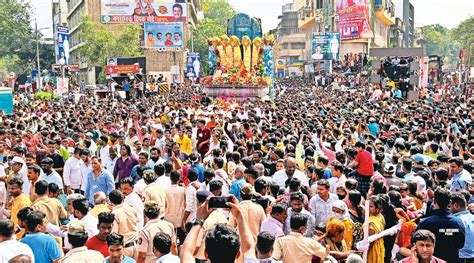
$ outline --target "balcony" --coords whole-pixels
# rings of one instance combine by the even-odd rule
[[[386,25],[391,25],[395,24],[395,6],[391,0],[384,0],[386,1],[378,0],[380,1],[376,1],[375,8],[375,17],[381,22]]]
[[[315,18],[317,14],[317,11],[314,9],[308,6],[304,6],[306,7],[302,7],[298,12],[298,27],[302,29],[308,28],[314,25],[315,21]]]

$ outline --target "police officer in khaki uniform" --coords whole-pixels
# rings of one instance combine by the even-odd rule
[[[166,199],[166,193],[164,188],[156,183],[157,176],[153,170],[148,169],[143,172],[143,176],[144,180],[147,185],[142,193],[143,198],[145,202],[148,201],[156,201],[159,206],[160,212],[159,219],[163,219],[165,215]]]
[[[70,223],[68,230],[68,239],[73,248],[61,259],[58,261],[61,263],[74,263],[78,262],[91,263],[104,262],[105,260],[104,256],[100,252],[93,250],[89,250],[85,245],[88,239],[88,235],[84,223],[80,221],[74,221]]]
[[[137,263],[145,263],[154,262],[156,259],[153,249],[153,239],[157,233],[165,233],[171,237],[172,243],[171,252],[176,255],[177,253],[176,239],[176,235],[173,224],[167,221],[159,219],[160,212],[160,208],[159,204],[155,201],[146,201],[144,205],[144,215],[148,221],[145,225],[142,231],[140,231],[138,241],[138,252]]]
[[[109,200],[113,206],[112,213],[114,214],[115,218],[112,231],[119,234],[123,236],[124,242],[124,255],[135,258],[136,252],[135,246],[137,238],[138,233],[137,228],[137,217],[136,210],[132,207],[128,205],[123,203],[124,197],[122,193],[118,190],[113,190],[109,195]]]

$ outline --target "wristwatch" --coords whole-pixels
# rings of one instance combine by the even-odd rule
[[[196,218],[195,218],[190,221],[190,222],[192,226],[198,225],[202,227],[204,222],[203,220]]]

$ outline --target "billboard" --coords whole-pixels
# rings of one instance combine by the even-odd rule
[[[182,48],[183,42],[183,22],[160,22],[156,23],[152,22],[153,23],[144,23],[144,40],[146,48]]]
[[[69,41],[69,31],[68,27],[60,26],[58,24],[57,29],[56,40],[57,54],[57,58],[56,62],[58,62],[58,64],[61,59],[65,59],[65,64],[67,65],[69,61],[69,52],[70,48]]]
[[[339,18],[337,25],[340,35],[341,40],[362,39],[373,38],[373,33],[370,26],[369,13],[369,7],[370,1],[368,0],[351,1],[343,0],[337,0],[336,5],[337,14]]]
[[[185,0],[175,0],[177,1],[169,0],[101,0],[101,21],[104,23],[134,23],[157,22],[186,22],[187,14],[187,8]]]
[[[339,55],[340,43],[340,33],[314,33],[312,41],[312,51],[311,56],[312,60],[330,60],[334,59],[338,60]]]
[[[138,74],[146,74],[147,70],[146,67],[146,58],[144,57],[121,58],[116,58],[115,57],[111,58],[107,58],[105,62],[106,65],[109,66],[128,65],[139,65],[139,70]]]
[[[201,66],[200,61],[200,54],[198,53],[187,53],[186,64],[186,77],[188,78],[199,77],[200,73]]]
[[[107,75],[114,74],[129,74],[133,73],[136,74],[140,72],[140,66],[137,64],[133,64],[135,65],[112,65],[106,66],[105,72]]]

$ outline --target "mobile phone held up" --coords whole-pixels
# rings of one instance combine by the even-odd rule
[[[232,208],[229,206],[225,204],[228,202],[232,202],[232,198],[230,197],[214,196],[209,199],[208,206],[210,208]]]

